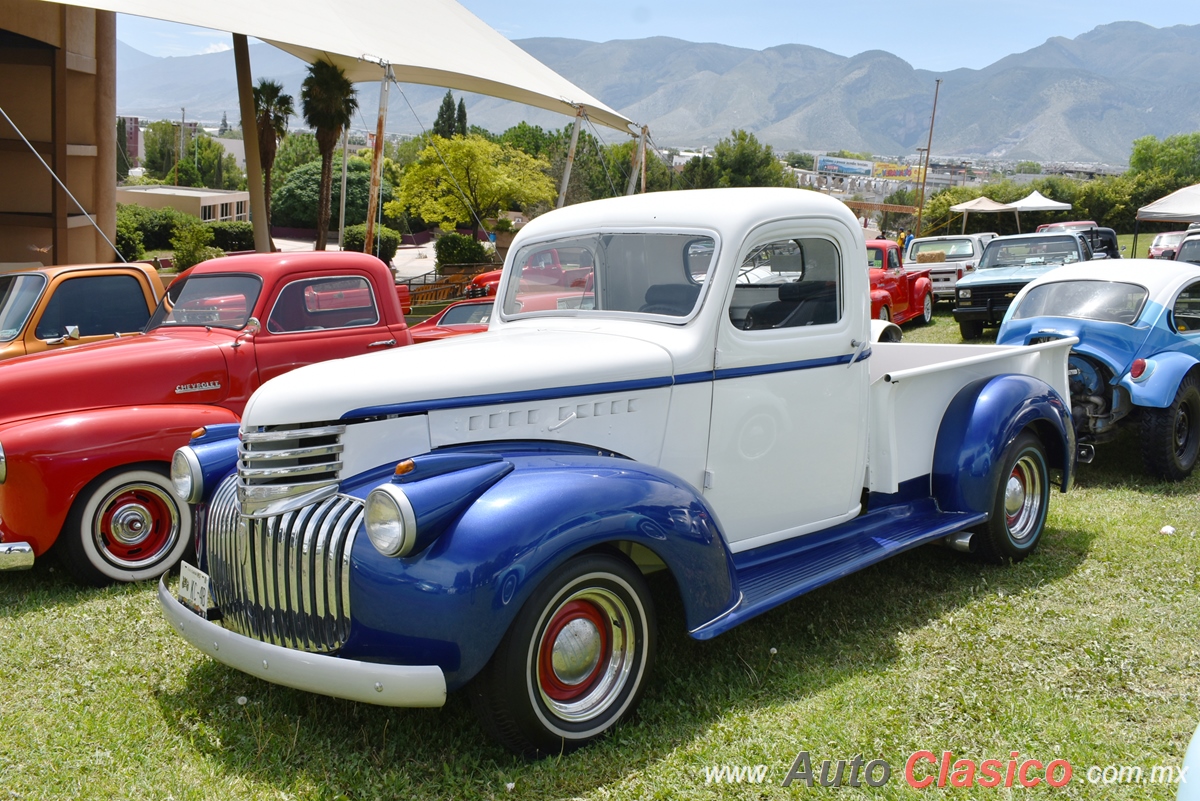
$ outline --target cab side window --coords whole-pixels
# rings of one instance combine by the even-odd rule
[[[1177,331],[1184,334],[1200,334],[1200,280],[1186,287],[1179,295],[1172,309],[1172,322]]]
[[[841,317],[842,258],[833,241],[815,238],[795,238],[765,243],[754,248],[741,266],[729,311],[729,317],[733,325],[744,330],[760,330],[780,328],[796,328],[837,323]]]
[[[279,333],[367,326],[376,324],[379,319],[372,288],[366,280],[360,277],[331,277],[325,278],[297,280],[290,283],[281,291],[268,318],[267,331]]]
[[[895,270],[901,269],[897,250],[889,249],[887,252],[887,261],[888,269]]]
[[[69,326],[78,326],[80,337],[100,336],[141,331],[149,320],[150,313],[145,300],[142,287],[136,278],[128,275],[69,277],[57,286],[37,326],[35,334],[39,339],[53,339],[64,335]]]

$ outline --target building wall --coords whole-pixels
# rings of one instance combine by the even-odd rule
[[[33,0],[0,0],[0,105],[110,240],[115,238],[116,114],[115,14]],[[0,118],[0,263],[39,260],[45,264],[111,262],[118,258],[67,193],[62,190],[8,122]]]

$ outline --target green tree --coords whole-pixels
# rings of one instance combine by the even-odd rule
[[[218,137],[223,136],[230,130],[226,112],[222,112],[222,119],[218,131]]]
[[[448,90],[443,99],[432,129],[432,133],[445,139],[449,139],[453,137],[456,131],[457,119],[455,106],[452,91]]]
[[[309,73],[302,85],[301,97],[305,122],[314,129],[321,159],[320,197],[318,201],[316,250],[323,251],[326,247],[329,226],[333,152],[344,128],[349,124],[358,106],[355,89],[342,69],[326,61],[317,61],[309,67]]]
[[[1160,141],[1154,136],[1141,137],[1133,142],[1130,160],[1130,172],[1135,174],[1156,171],[1169,175],[1173,175],[1181,181],[1183,185],[1189,185],[1200,181],[1200,132],[1169,136]]]
[[[130,165],[127,149],[127,133],[125,117],[118,117],[116,125],[116,165],[117,181],[122,182],[128,178]]]
[[[265,195],[265,214],[268,230],[271,224],[272,173],[280,140],[286,137],[289,118],[294,114],[293,96],[283,92],[283,86],[277,82],[265,78],[259,80],[258,85],[253,88],[256,124]]]
[[[315,136],[307,132],[290,133],[279,145],[276,155],[272,179],[273,185],[281,185],[291,171],[298,167],[311,162],[319,162],[321,157],[320,151]]]
[[[246,182],[244,173],[238,165],[235,157],[226,151],[219,141],[202,132],[192,140],[192,153],[185,154],[184,163],[191,161],[196,169],[200,185],[210,188],[232,190],[245,188]]]
[[[1014,171],[1018,174],[1041,174],[1042,170],[1041,166],[1038,162],[1032,161],[1019,161],[1015,166]]]
[[[145,151],[145,157],[143,164],[147,174],[154,178],[164,180],[171,174],[178,156],[179,132],[174,123],[164,120],[149,123],[146,127],[143,138]]]
[[[787,164],[795,169],[809,170],[813,170],[815,165],[815,159],[812,154],[792,151],[787,154],[786,159]]]
[[[724,187],[770,186],[787,186],[785,173],[771,146],[760,144],[754,135],[741,129],[731,132],[730,138],[719,140],[714,149],[713,164],[718,176],[718,185]]]
[[[311,162],[292,171],[284,182],[275,187],[273,202],[274,221],[278,226],[300,228],[316,228],[321,176],[321,162]],[[370,178],[369,161],[353,156],[348,162],[347,181],[346,226],[364,223],[366,218]],[[338,180],[333,182],[331,197],[333,207],[340,207],[341,184]],[[382,194],[385,202],[393,198],[392,184],[385,180],[382,185]]]
[[[882,212],[881,230],[890,231],[912,230],[915,226],[915,215],[897,212]],[[882,203],[890,205],[918,206],[918,189],[898,189],[885,197]]]
[[[466,136],[469,132],[468,128],[467,117],[464,100],[460,98],[457,106],[455,128],[455,134],[459,136]]]
[[[713,158],[706,155],[692,157],[684,166],[680,176],[680,185],[686,188],[693,189],[714,188],[718,186],[719,177],[713,162]]]
[[[534,157],[548,157],[549,153],[555,142],[555,136],[542,128],[523,121],[501,133],[499,139],[501,143],[517,148]]]
[[[416,162],[406,169],[400,192],[399,208],[384,208],[389,216],[398,217],[406,208],[428,222],[437,224],[444,230],[453,230],[458,222],[467,222],[476,234],[482,218],[494,216],[501,210],[519,206],[527,207],[552,200],[555,195],[554,185],[546,173],[547,163],[512,147],[491,142],[477,135],[450,139],[435,137]]]

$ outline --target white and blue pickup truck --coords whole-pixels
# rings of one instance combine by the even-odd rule
[[[680,596],[690,636],[707,640],[816,587],[915,546],[939,542],[998,561],[1020,560],[1034,550],[1044,529],[1051,485],[1070,488],[1077,452],[1066,400],[1070,338],[1027,347],[872,343],[863,229],[845,205],[813,192],[791,189],[722,189],[657,193],[592,202],[551,212],[525,225],[511,248],[488,332],[306,367],[269,381],[252,396],[240,426],[209,428],[176,454],[172,474],[177,492],[195,505],[199,569],[187,565],[175,592],[160,582],[159,601],[175,630],[209,657],[269,682],[370,704],[439,707],[450,690],[466,688],[488,730],[512,750],[529,755],[560,754],[608,732],[633,711],[649,678],[655,650],[656,615],[644,575],[665,570]],[[520,267],[544,261],[549,250],[555,263],[588,274],[532,304]]]

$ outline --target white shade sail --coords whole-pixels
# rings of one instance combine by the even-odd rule
[[[1017,201],[1007,204],[1006,208],[1013,211],[1022,212],[1047,211],[1064,211],[1072,208],[1071,203],[1060,202],[1047,198],[1035,190],[1029,195]]]
[[[73,0],[67,4],[228,31],[262,39],[310,63],[325,58],[343,69],[352,82],[379,81],[385,74],[380,62],[390,63],[397,81],[451,88],[496,97],[574,116],[579,106],[596,123],[632,134],[631,122],[526,53],[453,0],[195,0]]]
[[[1200,184],[1180,189],[1139,209],[1136,216],[1137,220],[1173,222],[1200,222]]]
[[[983,212],[991,212],[1012,211],[1011,207],[988,198],[982,196],[950,207],[950,211],[958,213]]]

